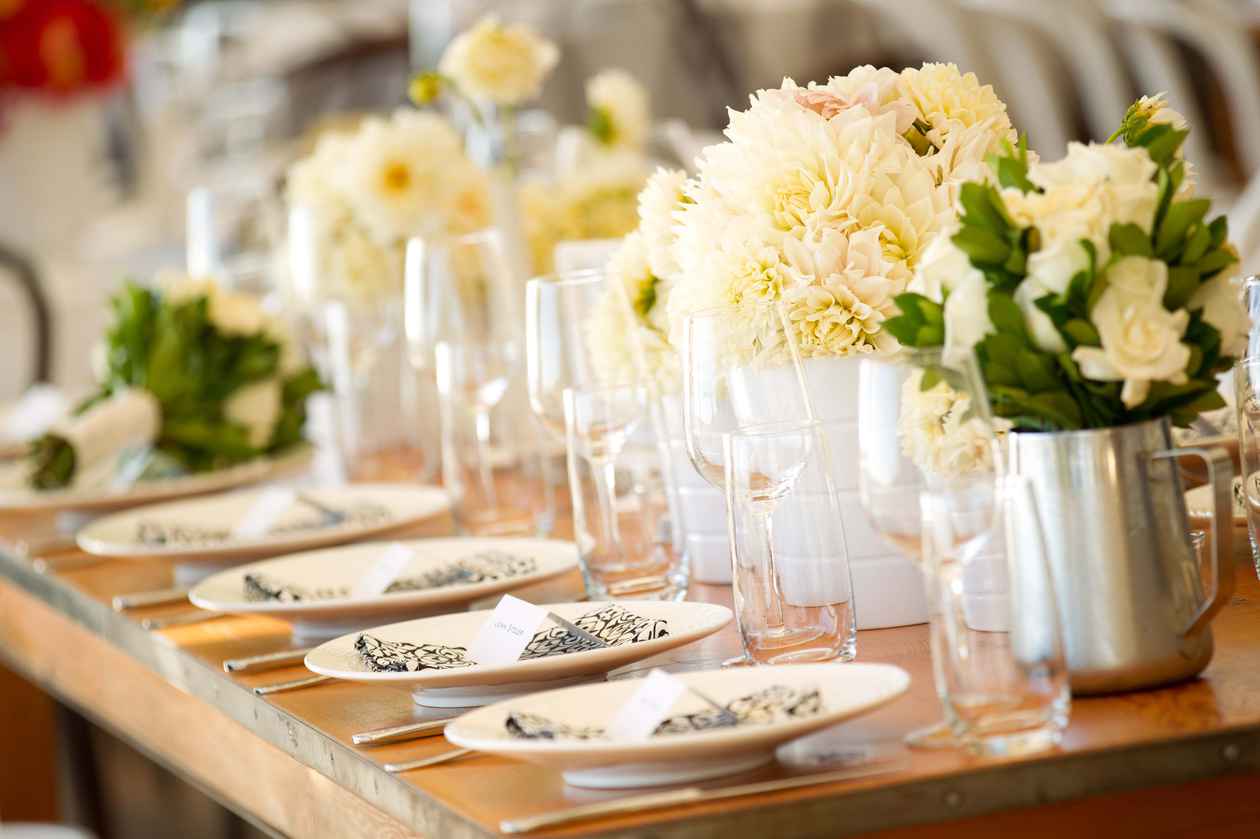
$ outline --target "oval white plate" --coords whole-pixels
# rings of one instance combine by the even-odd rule
[[[1187,514],[1200,525],[1210,524],[1213,488],[1209,484],[1187,491],[1186,496]],[[1241,477],[1236,476],[1233,480],[1232,503],[1234,525],[1242,529],[1247,527],[1246,510],[1242,502]],[[1253,476],[1253,494],[1260,499],[1260,473]]]
[[[558,685],[557,680],[574,680],[606,673],[616,668],[701,639],[725,627],[734,617],[725,606],[688,602],[623,601],[618,604],[639,617],[666,620],[669,634],[662,638],[493,666],[476,665],[465,668],[411,672],[376,672],[368,669],[354,645],[361,633],[348,634],[320,646],[305,657],[307,669],[343,680],[393,684],[414,688],[413,696],[418,704],[439,707],[470,707]],[[485,610],[403,622],[365,630],[381,640],[439,644],[467,648],[493,611]],[[550,604],[546,608],[571,622],[582,616],[614,604],[607,602]],[[544,629],[555,625],[546,621]]]
[[[687,782],[744,771],[770,761],[778,745],[878,708],[906,692],[910,681],[908,673],[892,665],[827,663],[743,668],[675,674],[677,678],[721,704],[777,685],[802,690],[819,689],[823,709],[808,717],[671,735],[661,735],[638,741],[521,739],[508,733],[505,724],[509,712],[532,713],[569,726],[606,726],[641,682],[628,680],[560,689],[514,698],[462,715],[445,728],[446,738],[458,746],[520,759],[562,772],[569,785],[598,788],[629,788]],[[674,714],[703,711],[708,707],[697,697],[687,694],[675,705]]]
[[[295,634],[310,638],[327,638],[399,619],[446,613],[464,608],[475,600],[559,576],[577,567],[577,552],[574,543],[539,539],[414,539],[398,543],[414,551],[416,556],[398,577],[416,576],[481,552],[492,551],[533,559],[537,566],[532,572],[482,582],[354,598],[350,596],[296,601],[247,600],[244,577],[258,573],[278,582],[307,589],[340,589],[352,587],[391,544],[386,542],[371,542],[296,554],[235,567],[206,578],[189,593],[190,602],[203,609],[234,614],[264,614],[293,622]]]
[[[294,527],[298,529],[274,532],[256,539],[231,538],[231,531],[265,490],[250,490],[149,506],[110,515],[86,525],[76,538],[80,548],[91,554],[127,558],[165,557],[187,561],[216,563],[282,553],[347,542],[403,528],[446,511],[449,506],[446,493],[438,487],[385,484],[361,484],[335,488],[303,490],[315,500],[336,510],[371,510],[373,517],[329,526],[319,524],[321,514],[298,502],[277,521],[277,528]],[[139,541],[138,532],[142,525],[189,529],[215,535],[174,544]]]
[[[302,444],[290,451],[274,457],[262,458],[215,471],[140,482],[125,488],[95,487],[36,491],[22,483],[27,467],[22,463],[7,464],[0,472],[0,512],[53,512],[74,510],[106,512],[223,491],[255,483],[273,480],[297,473],[308,466],[313,456],[313,446]]]

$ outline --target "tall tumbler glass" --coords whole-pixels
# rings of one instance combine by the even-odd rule
[[[1237,413],[1240,450],[1240,470],[1242,475],[1235,487],[1235,502],[1245,509],[1251,550],[1256,572],[1260,576],[1260,356],[1252,356],[1239,361],[1233,371],[1235,390],[1235,409]]]
[[[565,413],[567,459],[575,535],[588,595],[593,599],[612,597],[637,597],[647,599],[683,599],[688,583],[684,556],[674,545],[669,500],[654,461],[646,466],[626,448],[635,430],[647,419],[646,392],[639,385],[623,385],[604,388],[566,389],[563,398]]]
[[[1033,487],[1026,478],[1004,477],[992,482],[946,483],[929,486],[921,496],[924,556],[933,577],[932,619],[938,630],[932,636],[935,679],[947,722],[961,745],[980,754],[1004,756],[1036,752],[1056,746],[1068,719],[1070,692],[1055,594]]]
[[[734,566],[733,593],[740,632],[747,657],[757,664],[775,664],[854,658],[856,651],[856,627],[846,543],[837,496],[831,483],[829,449],[821,423],[805,421],[767,424],[729,433],[724,438],[725,482]]]

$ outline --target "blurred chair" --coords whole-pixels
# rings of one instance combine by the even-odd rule
[[[0,275],[10,277],[23,298],[30,315],[32,346],[30,354],[30,375],[27,381],[20,383],[19,388],[23,391],[29,384],[51,381],[52,359],[52,312],[41,277],[34,263],[17,251],[0,244]]]
[[[1260,64],[1249,30],[1238,10],[1219,0],[1101,0],[1105,12],[1116,23],[1141,86],[1150,92],[1166,90],[1170,104],[1185,115],[1190,124],[1200,130],[1190,132],[1185,154],[1198,165],[1205,192],[1215,192],[1232,182],[1227,167],[1206,141],[1207,118],[1194,93],[1194,87],[1176,48],[1178,42],[1190,47],[1205,60],[1225,92],[1229,114],[1229,121],[1244,172],[1249,176],[1260,169],[1260,147],[1250,140],[1260,135]]]
[[[1107,20],[1095,0],[1059,0],[1054,3],[1028,2],[1024,0],[962,0],[964,7],[1024,25],[1041,34],[1057,53],[1063,66],[1069,70],[1087,122],[1091,139],[1103,141],[1114,131],[1134,96],[1123,62],[1109,36]],[[1043,61],[1026,69],[1017,62],[1020,71],[1057,72],[1059,68],[1048,66]]]

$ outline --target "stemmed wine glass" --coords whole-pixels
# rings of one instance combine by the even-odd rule
[[[895,357],[862,359],[859,374],[858,442],[860,466],[859,488],[862,506],[875,532],[923,569],[925,561],[923,523],[930,498],[991,493],[1001,463],[984,385],[973,356],[947,357],[941,349],[905,349]],[[951,729],[943,722],[907,734],[907,744],[927,749],[958,746]],[[931,604],[937,604],[935,575],[924,569]],[[941,628],[933,621],[934,648]],[[976,533],[986,529],[977,522]]]
[[[588,331],[606,288],[604,272],[596,270],[582,270],[532,279],[527,283],[525,320],[528,392],[531,407],[543,426],[559,440],[565,437],[564,391],[569,390],[628,384],[632,382],[612,382],[601,379],[594,367],[590,352]]]

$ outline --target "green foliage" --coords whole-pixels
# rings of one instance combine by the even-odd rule
[[[1064,347],[1060,350],[1043,349],[1034,342],[1014,294],[1026,277],[1028,257],[1041,247],[1037,228],[1018,226],[1007,211],[998,187],[977,181],[962,185],[959,196],[960,228],[951,240],[986,277],[987,310],[992,330],[974,349],[995,415],[1010,419],[1018,430],[1063,430],[1112,426],[1166,416],[1179,425],[1189,424],[1199,412],[1220,406],[1216,375],[1230,368],[1233,359],[1221,355],[1221,334],[1203,319],[1201,310],[1193,310],[1182,340],[1191,350],[1184,383],[1153,382],[1146,400],[1131,408],[1122,403],[1122,382],[1089,380],[1071,357],[1078,347],[1101,347],[1104,341],[1090,315],[1108,287],[1108,270],[1118,261],[1132,256],[1160,260],[1168,265],[1168,282],[1163,302],[1170,311],[1186,307],[1200,287],[1237,260],[1223,216],[1208,220],[1209,200],[1177,196],[1186,175],[1179,153],[1188,131],[1150,120],[1154,109],[1134,104],[1112,139],[1145,149],[1156,165],[1157,201],[1153,227],[1149,231],[1136,224],[1115,224],[1108,232],[1109,259],[1101,265],[1093,242],[1080,240],[1088,265],[1071,278],[1062,293],[1048,292],[1032,303],[1050,320]],[[915,293],[896,297],[899,313],[884,325],[903,344],[920,348],[944,345],[943,305]],[[1039,192],[1028,176],[1028,155],[1024,139],[988,160],[1000,188]]]
[[[588,110],[587,121],[587,128],[591,135],[599,142],[605,145],[612,145],[616,139],[615,126],[607,110],[599,107],[593,107]]]

